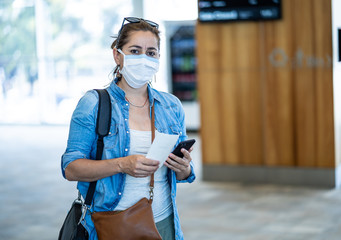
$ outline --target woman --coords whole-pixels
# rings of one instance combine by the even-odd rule
[[[114,60],[117,65],[114,72],[116,77],[108,88],[112,104],[112,118],[110,132],[108,136],[104,138],[104,145],[103,160],[94,161],[96,150],[96,143],[95,124],[98,106],[98,96],[96,91],[92,90],[86,93],[79,102],[73,114],[71,122],[67,149],[62,158],[62,171],[65,178],[71,181],[78,181],[78,188],[84,198],[90,182],[98,180],[91,211],[109,211],[123,210],[131,206],[144,197],[148,197],[150,176],[155,172],[155,180],[154,195],[152,206],[155,223],[160,234],[165,239],[183,239],[175,198],[176,194],[176,182],[193,182],[195,178],[190,152],[182,148],[183,158],[171,154],[162,167],[158,170],[159,162],[145,157],[151,144],[151,122],[150,115],[153,104],[155,111],[155,127],[158,132],[179,135],[178,143],[186,139],[186,132],[183,109],[179,100],[173,95],[155,90],[148,83],[158,70],[160,43],[158,24],[144,19],[130,17],[124,19],[117,38],[112,45]],[[91,239],[98,239],[89,211],[82,223],[89,233]]]

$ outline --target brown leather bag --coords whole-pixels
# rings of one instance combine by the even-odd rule
[[[143,198],[129,208],[123,211],[114,211],[96,212],[92,213],[92,217],[99,240],[163,240],[156,227],[153,216],[152,208],[154,181],[154,174],[152,174],[150,182],[150,199]],[[155,127],[154,123],[155,119],[154,114],[154,104],[152,110],[152,141],[154,140],[155,134]]]
[[[97,233],[99,240],[160,240],[162,239],[158,231],[154,222],[153,214],[151,206],[152,199],[143,198],[131,207],[123,211],[114,211],[96,212],[92,214],[92,219],[94,223]]]

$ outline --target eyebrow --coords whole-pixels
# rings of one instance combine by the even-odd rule
[[[142,47],[138,45],[132,45],[127,48],[135,48],[142,49]],[[150,47],[146,49],[149,50],[153,50],[157,51],[158,50],[154,47]]]

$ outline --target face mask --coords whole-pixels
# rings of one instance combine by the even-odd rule
[[[146,56],[145,54],[137,55],[125,55],[120,48],[118,50],[124,57],[124,65],[120,72],[130,87],[135,88],[140,88],[150,81],[157,72],[159,68],[159,60],[151,57]]]

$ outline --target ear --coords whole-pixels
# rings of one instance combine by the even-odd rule
[[[122,62],[120,61],[123,61],[122,56],[123,55],[119,53],[117,49],[118,48],[113,48],[113,56],[116,64],[119,65],[123,65],[121,64]]]

